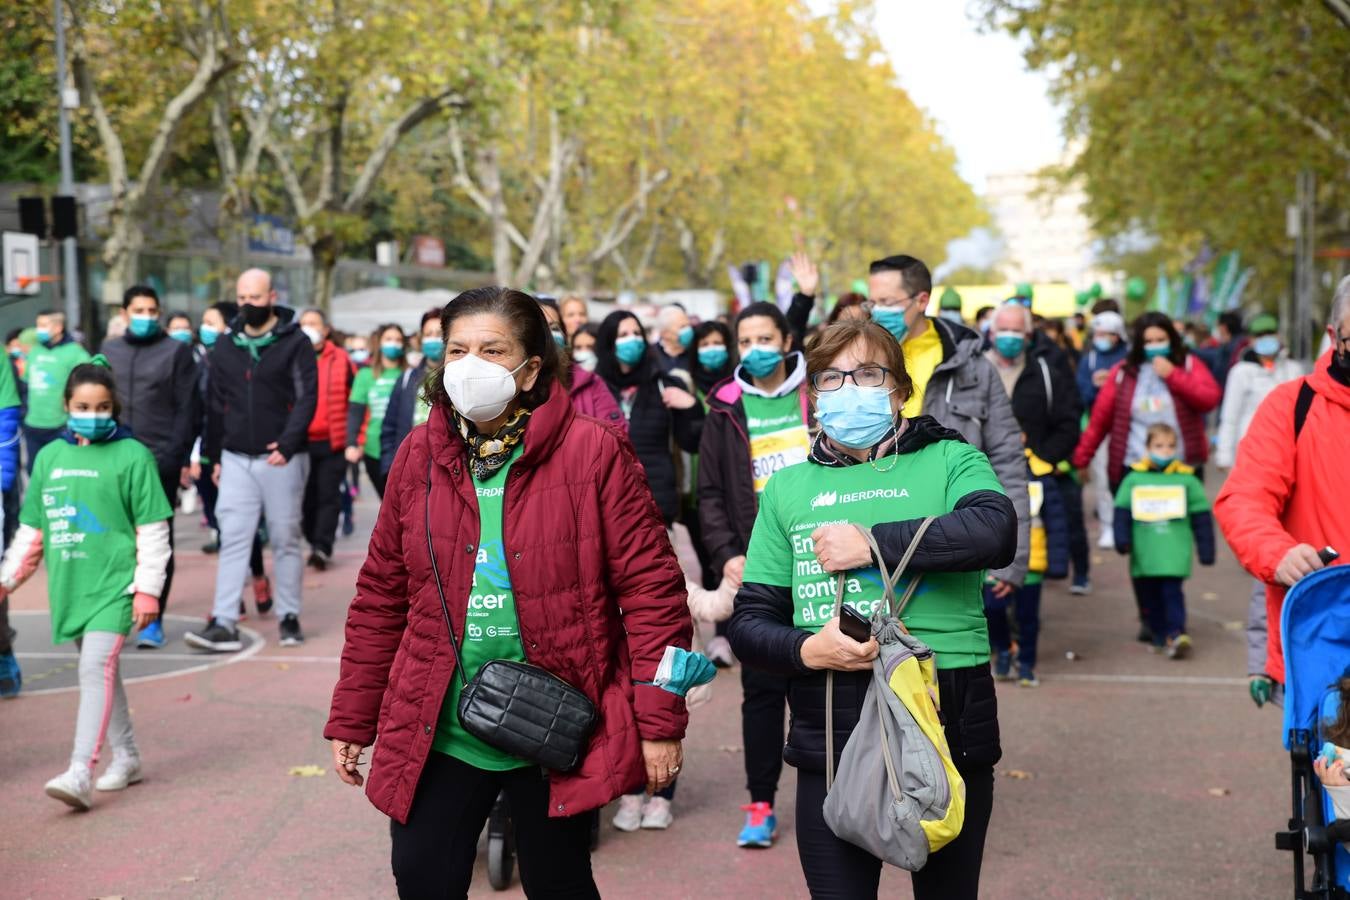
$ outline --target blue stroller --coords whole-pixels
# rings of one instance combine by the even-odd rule
[[[1284,746],[1290,751],[1292,776],[1292,813],[1287,830],[1276,833],[1276,848],[1294,852],[1295,900],[1347,900],[1350,896],[1350,820],[1332,821],[1332,805],[1312,767],[1322,745],[1321,724],[1338,713],[1340,697],[1334,686],[1339,678],[1350,673],[1350,564],[1325,568],[1303,579],[1287,594],[1280,620],[1286,672],[1286,687],[1284,717]],[[1310,885],[1305,874],[1305,854],[1312,860],[1312,876]]]

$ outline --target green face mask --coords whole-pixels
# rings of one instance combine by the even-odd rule
[[[898,308],[875,306],[871,312],[872,318],[894,336],[897,341],[903,340],[909,328],[904,311]]]

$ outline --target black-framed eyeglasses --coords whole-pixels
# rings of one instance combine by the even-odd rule
[[[887,367],[876,365],[865,365],[852,370],[825,369],[812,375],[812,384],[818,392],[832,392],[840,389],[850,378],[857,387],[873,388],[884,386],[886,378],[891,372]]]

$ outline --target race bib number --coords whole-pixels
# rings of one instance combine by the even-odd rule
[[[1131,496],[1131,509],[1134,520],[1140,522],[1159,522],[1185,518],[1187,509],[1186,490],[1183,485],[1167,485],[1165,486],[1139,486],[1132,489]]]
[[[761,493],[772,475],[781,469],[806,461],[809,453],[809,437],[806,429],[800,426],[766,434],[750,437],[754,489],[757,494]]]
[[[1039,481],[1029,481],[1027,486],[1030,509],[1030,516],[1033,518],[1039,517],[1044,500],[1044,485]]]

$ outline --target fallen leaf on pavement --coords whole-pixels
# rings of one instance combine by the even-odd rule
[[[1244,621],[1236,620],[1232,620],[1223,622],[1223,628],[1231,631],[1246,629],[1246,624]]]
[[[187,694],[180,697],[176,698],[178,702],[189,702],[193,696],[191,694]]]
[[[737,753],[743,752],[743,747],[736,745],[723,745],[718,747],[719,752]]]
[[[289,768],[288,774],[292,776],[303,777],[315,777],[322,776],[326,773],[326,769],[316,765],[302,765]]]
[[[1209,788],[1207,792],[1210,795],[1216,797],[1230,796],[1231,792],[1229,789],[1216,787],[1217,788]]]
[[[291,666],[287,663],[278,663],[276,667],[278,670],[287,671]]]
[[[180,883],[193,883],[198,880],[198,876],[183,876],[178,879]]]
[[[1006,777],[1016,780],[1028,780],[1035,777],[1033,773],[1021,770],[1013,769],[1014,770],[1009,770],[1005,773]]]
[[[1201,595],[1203,600],[1210,601],[1217,600],[1219,595],[1214,592],[1205,592]]]

